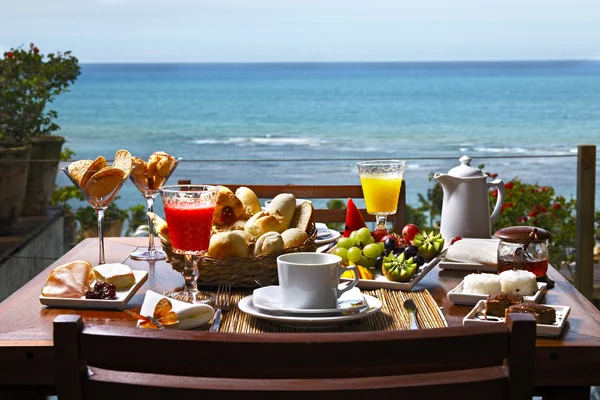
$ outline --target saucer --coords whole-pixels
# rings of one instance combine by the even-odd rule
[[[364,309],[368,304],[360,290],[356,287],[342,294],[338,300],[337,308],[313,309],[297,309],[283,308],[280,303],[280,293],[279,286],[274,285],[255,289],[253,293],[253,306],[257,309],[263,312],[272,314],[301,315],[335,314],[354,313]]]
[[[333,242],[337,240],[341,235],[341,233],[335,230],[329,230],[329,234],[322,236],[318,236],[322,233],[319,230],[317,236],[315,239],[315,244],[318,246]]]
[[[372,296],[363,295],[367,303],[367,307],[352,313],[332,316],[314,315],[315,316],[305,315],[292,315],[272,314],[264,312],[254,307],[253,302],[253,295],[249,295],[238,302],[238,308],[243,312],[261,319],[268,320],[279,325],[308,329],[313,329],[324,328],[338,325],[367,317],[376,313],[381,309],[382,305],[380,300]]]

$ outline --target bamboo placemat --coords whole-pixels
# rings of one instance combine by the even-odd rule
[[[232,306],[229,311],[223,312],[220,332],[239,333],[288,333],[309,331],[314,332],[351,332],[409,330],[408,316],[403,306],[404,301],[409,298],[413,300],[418,308],[417,319],[421,329],[448,327],[447,322],[432,296],[426,289],[414,292],[405,292],[386,289],[378,289],[376,290],[364,290],[363,293],[376,297],[382,302],[382,308],[379,312],[367,317],[349,322],[345,324],[327,328],[301,328],[278,325],[273,322],[255,317],[244,313],[237,307],[237,303],[243,298],[251,294],[251,291],[233,291],[232,296]],[[207,324],[195,330],[206,331],[210,328],[210,324]]]

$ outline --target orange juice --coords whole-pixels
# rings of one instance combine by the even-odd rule
[[[368,214],[394,214],[397,210],[398,199],[403,178],[397,176],[374,175],[370,176],[364,176],[360,177]]]

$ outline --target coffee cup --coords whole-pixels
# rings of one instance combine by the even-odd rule
[[[277,259],[281,306],[290,309],[333,309],[337,307],[337,300],[343,293],[355,287],[359,279],[359,272],[355,265],[345,268],[341,266],[342,258],[336,255],[321,253],[300,252],[281,255]],[[354,280],[340,289],[340,275],[347,270],[354,270]]]

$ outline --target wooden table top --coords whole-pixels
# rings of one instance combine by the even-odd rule
[[[12,361],[1,365],[0,384],[26,384],[53,385],[52,321],[58,314],[80,314],[85,321],[116,326],[135,326],[136,321],[121,311],[111,310],[81,310],[50,308],[41,305],[38,298],[51,269],[66,262],[78,259],[87,260],[94,265],[97,261],[98,244],[96,239],[86,239],[0,304],[0,359]],[[549,275],[556,283],[555,288],[548,291],[540,303],[571,306],[571,311],[565,329],[559,338],[538,338],[536,352],[536,386],[581,386],[600,385],[600,312],[554,269],[550,268]],[[140,311],[146,289],[161,293],[183,285],[183,277],[162,260],[153,264],[129,259],[129,254],[137,248],[147,246],[147,238],[105,238],[106,262],[122,262],[134,269],[150,271],[148,280],[127,305],[128,310]],[[473,307],[455,305],[447,300],[447,292],[459,284],[466,272],[444,271],[435,266],[414,289],[427,288],[435,298],[450,326],[461,326],[463,318]]]

